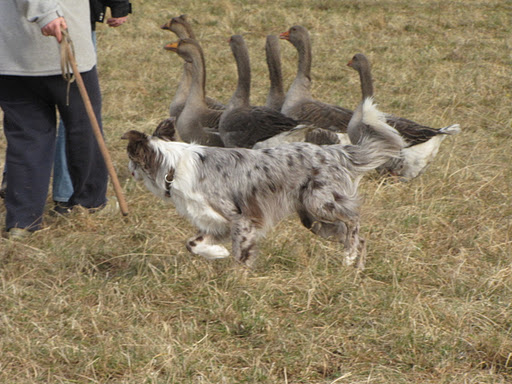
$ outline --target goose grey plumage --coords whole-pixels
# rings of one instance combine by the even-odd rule
[[[329,129],[335,129],[345,132],[353,111],[335,105],[323,103],[313,99],[311,95],[311,68],[312,58],[310,37],[307,29],[299,25],[295,25],[287,31],[280,34],[280,38],[290,41],[298,51],[298,69],[296,77],[286,95],[285,102],[282,109],[283,113],[300,121],[307,121],[315,125]],[[404,163],[411,164],[417,160],[421,163],[411,169],[406,169],[399,172],[405,179],[418,176],[418,169],[424,169],[430,158],[436,154],[439,147],[438,142],[443,140],[448,135],[453,135],[461,131],[458,124],[451,125],[440,129],[419,124],[411,120],[391,115],[385,114],[387,123],[392,126],[401,134],[410,150],[405,151],[404,155],[412,157]],[[390,172],[396,172],[400,167],[396,164],[390,167]],[[421,144],[426,144],[422,147],[412,148]],[[416,151],[420,153],[413,155]],[[421,161],[417,159],[424,157]],[[434,137],[439,137],[432,141]]]
[[[265,50],[266,54],[266,59],[269,72],[270,86],[268,95],[266,101],[265,106],[275,110],[280,111],[284,102],[285,96],[282,73],[279,39],[277,35],[268,35],[266,38]]]
[[[335,105],[322,102],[314,99],[311,93],[311,78],[312,52],[309,32],[303,26],[295,25],[287,31],[280,34],[280,38],[289,41],[298,50],[298,68],[296,76],[286,94],[285,100],[281,110],[282,113],[301,122],[312,124],[322,128],[334,130],[340,132],[346,132],[348,124],[352,115],[352,111]]]
[[[245,41],[241,35],[232,35],[229,41],[231,49],[236,61],[238,76],[237,87],[229,101],[226,108],[221,117],[219,125],[219,133],[226,147],[240,147],[251,148],[258,142],[272,137],[281,132],[290,130],[298,125],[295,120],[284,115],[278,111],[262,106],[250,106],[250,94],[251,72],[249,54]]]
[[[460,132],[460,128],[458,124],[452,125],[439,129],[423,126],[412,121],[386,114],[385,117],[389,125],[394,125],[404,140],[406,147],[401,150],[401,157],[391,160],[378,169],[382,172],[393,174],[399,176],[403,180],[409,180],[416,177],[424,172],[429,163],[434,159],[438,152],[441,142],[445,139],[447,135],[453,135]],[[363,107],[368,100],[373,99],[373,83],[369,61],[364,54],[358,53],[351,59],[347,65],[353,68],[359,73],[362,96],[362,101],[356,109],[352,118],[349,124],[349,136],[352,143],[357,143],[359,139],[358,133],[361,129],[351,129],[352,125],[359,124],[364,116]]]
[[[184,60],[190,64],[191,76],[191,81],[189,93],[185,105],[176,122],[176,129],[181,140],[211,146],[224,146],[221,138],[216,130],[222,111],[208,108],[205,99],[205,94],[206,72],[203,52],[199,44],[194,40],[187,37],[176,42],[166,45],[165,49],[169,50],[176,53]]]
[[[191,76],[191,65],[185,61],[184,63],[183,72],[174,96],[169,107],[170,116],[177,118],[183,109],[188,96],[192,79]],[[190,38],[196,40],[195,34],[188,20],[188,16],[185,14],[171,18],[170,20],[161,26],[161,29],[173,32],[179,39]],[[225,109],[225,105],[218,101],[207,96],[205,100],[207,105],[211,109],[216,109],[221,110]]]

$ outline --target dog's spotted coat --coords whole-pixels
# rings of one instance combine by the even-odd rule
[[[167,135],[157,132],[153,137],[137,131],[129,131],[122,137],[129,140],[127,151],[130,159],[130,169],[137,180],[143,180],[146,186],[156,195],[173,202],[179,214],[187,218],[199,231],[197,235],[187,241],[187,249],[191,252],[210,259],[228,257],[229,251],[219,243],[231,237],[233,255],[236,260],[248,266],[253,265],[256,255],[256,242],[265,232],[291,213],[297,213],[303,225],[316,234],[327,239],[343,243],[345,247],[345,264],[352,264],[359,256],[362,263],[365,250],[364,240],[359,236],[359,212],[361,203],[357,192],[359,180],[365,172],[374,169],[394,156],[398,156],[403,143],[395,130],[386,125],[374,134],[367,134],[371,129],[363,129],[363,137],[357,145],[332,145],[320,146],[308,143],[293,143],[265,149],[237,149],[210,147],[166,140]]]

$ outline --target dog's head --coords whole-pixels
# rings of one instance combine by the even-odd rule
[[[128,140],[127,152],[129,159],[129,168],[134,178],[139,181],[143,179],[144,174],[154,179],[158,170],[158,161],[156,152],[150,145],[150,136],[144,133],[134,130],[132,130],[125,133],[121,138]]]
[[[127,151],[129,159],[128,167],[136,181],[143,181],[146,187],[157,196],[162,198],[169,197],[169,191],[170,183],[174,174],[174,167],[169,167],[168,173],[165,173],[162,160],[163,155],[154,144],[155,141],[159,141],[166,142],[161,139],[150,136],[138,131],[132,130],[125,133],[121,138],[128,140]],[[170,174],[171,179],[168,178],[168,174]]]
[[[162,159],[157,153],[154,146],[150,146],[150,141],[156,138],[166,141],[176,141],[175,123],[175,119],[172,117],[164,120],[157,126],[152,136],[146,134],[135,130],[128,131],[120,138],[128,140],[127,151],[130,161],[129,168],[136,180],[142,180],[141,171],[154,178],[155,177]]]
[[[129,169],[136,181],[143,181],[147,188],[156,195],[162,197],[169,197],[170,186],[173,181],[176,168],[183,152],[190,144],[174,141],[174,124],[173,120],[168,119],[159,125],[153,135],[149,135],[135,130],[128,131],[120,138],[128,140],[127,148],[127,152],[129,159]]]

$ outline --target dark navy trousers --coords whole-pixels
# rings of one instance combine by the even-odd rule
[[[66,127],[66,142],[68,167],[73,185],[74,192],[69,201],[70,206],[80,205],[86,208],[98,208],[106,203],[106,194],[108,173],[93,131],[76,82],[71,84],[69,92],[69,105],[67,105],[67,83],[61,75],[36,77],[0,75],[0,106],[4,113],[4,130],[7,141],[6,167],[7,192],[5,197],[6,217],[6,230],[15,227],[36,230],[41,228],[43,212],[47,197],[54,158],[57,120],[57,109]],[[101,98],[96,67],[81,74],[98,121],[101,127]]]

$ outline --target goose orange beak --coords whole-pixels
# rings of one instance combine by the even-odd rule
[[[178,42],[174,42],[166,45],[164,47],[165,50],[169,50],[173,52],[177,52],[178,48]]]
[[[290,32],[288,31],[281,33],[279,36],[280,39],[289,40],[290,34]]]

